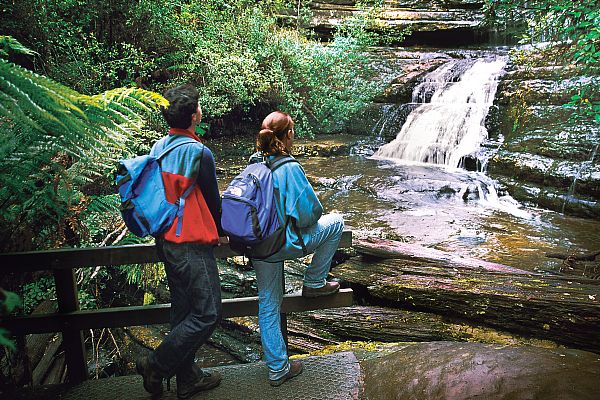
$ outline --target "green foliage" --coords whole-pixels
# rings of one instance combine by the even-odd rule
[[[4,230],[4,241],[10,241],[13,234],[18,233],[17,226],[24,225],[36,228],[35,237],[42,240],[38,245],[49,245],[48,241],[57,238],[52,234],[68,228],[76,229],[75,222],[68,219],[77,213],[82,200],[80,188],[112,170],[116,159],[123,154],[124,144],[144,123],[143,114],[156,112],[155,107],[166,102],[160,95],[142,89],[130,88],[115,89],[93,96],[84,95],[8,61],[0,57],[0,133],[2,140],[0,147],[0,201],[3,212],[1,217]],[[11,50],[17,49],[15,42],[4,37],[0,37],[3,41],[12,43]],[[42,233],[48,236],[40,239]]]
[[[251,0],[191,0],[183,3],[161,0],[116,1],[109,2],[69,0],[33,0],[24,4],[13,5],[13,15],[27,15],[28,26],[12,26],[10,20],[1,22],[13,32],[34,45],[43,63],[36,58],[36,65],[50,76],[84,93],[90,93],[133,82],[159,91],[179,83],[191,81],[200,88],[202,105],[208,118],[219,118],[231,112],[246,113],[257,105],[283,109],[294,114],[298,122],[298,134],[309,134],[314,131],[337,131],[368,98],[380,89],[370,75],[367,60],[359,52],[376,38],[368,31],[378,6],[365,1],[363,16],[340,27],[333,45],[323,45],[306,39],[308,33],[301,30],[300,25],[308,16],[306,3],[282,0],[269,0],[258,2]],[[296,23],[283,28],[277,24],[293,10]]]
[[[151,242],[152,238],[140,238],[128,232],[119,211],[120,201],[118,194],[91,196],[88,200],[88,204],[82,215],[80,234],[83,246],[131,245]],[[109,280],[123,276],[128,284],[133,284],[145,289],[149,287],[155,287],[167,277],[161,264],[140,264],[138,265],[124,265],[117,267],[118,274],[114,274],[114,269],[109,270],[103,267],[92,270],[86,267],[78,270],[78,280],[84,290],[80,291],[80,304],[82,308],[95,308],[97,300],[95,296],[89,292],[93,288],[104,288]]]
[[[33,55],[38,54],[24,46],[14,38],[10,36],[0,36],[0,57],[7,58],[11,52],[25,54],[29,55]]]
[[[56,291],[53,277],[42,277],[33,282],[31,282],[24,285],[22,289],[23,307],[23,312],[27,315],[31,313],[35,308],[39,304],[43,301],[49,299],[56,299]]]
[[[149,264],[141,264],[121,266],[120,269],[126,274],[127,282],[130,284],[134,284],[145,289],[153,287],[157,287],[159,283],[163,282],[166,278],[166,274],[163,265],[159,263],[151,263]]]
[[[22,305],[19,297],[15,293],[8,291],[4,290],[0,287],[0,316],[4,316],[9,314]],[[14,342],[8,338],[9,332],[5,329],[0,327],[0,346],[4,346],[12,350],[16,349]]]
[[[206,135],[206,134],[210,128],[210,124],[205,122],[200,122],[200,123],[196,125],[195,133],[200,137]]]
[[[523,43],[533,43],[543,41],[548,41],[567,44],[561,47],[562,51],[557,53],[557,62],[566,65],[575,65],[584,74],[592,76],[600,75],[600,7],[594,2],[562,0],[489,0],[487,4],[489,20],[497,24],[509,24],[518,25],[519,20],[525,29],[522,33]],[[566,105],[574,108],[580,116],[594,119],[596,122],[600,122],[600,80],[593,80],[586,84],[583,84],[579,93]]]

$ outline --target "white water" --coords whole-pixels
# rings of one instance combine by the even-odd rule
[[[410,113],[396,138],[376,151],[373,158],[380,159],[389,159],[400,164],[416,164],[439,165],[450,171],[455,171],[468,177],[457,199],[475,197],[482,206],[506,212],[521,218],[530,219],[532,215],[521,209],[520,205],[509,195],[499,196],[493,180],[481,172],[470,172],[460,169],[463,157],[477,154],[481,144],[487,137],[487,131],[484,125],[488,111],[494,100],[499,78],[506,64],[506,58],[495,58],[494,59],[456,60],[449,62],[427,75],[424,81],[413,90],[412,102],[421,104]],[[388,124],[390,118],[396,118],[395,112],[389,112],[377,126],[380,131]],[[466,192],[474,189],[477,195]]]
[[[463,157],[478,151],[481,143],[487,136],[487,131],[484,126],[485,119],[496,92],[498,79],[506,63],[504,59],[481,59],[476,61],[468,60],[459,60],[449,62],[427,75],[424,81],[413,90],[413,101],[422,104],[410,113],[396,138],[391,142],[381,147],[375,154],[375,158],[386,158],[396,161],[435,164],[453,168],[458,167]],[[423,103],[432,91],[430,103]]]

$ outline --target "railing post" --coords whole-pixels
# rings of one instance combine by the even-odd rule
[[[69,380],[70,383],[77,384],[87,379],[87,369],[86,356],[82,332],[76,329],[70,329],[66,325],[62,331],[63,341],[63,345]],[[66,313],[79,310],[79,306],[76,282],[73,269],[54,269],[53,272],[55,280],[58,308],[59,313]]]

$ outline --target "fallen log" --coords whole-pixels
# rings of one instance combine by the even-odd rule
[[[473,258],[456,255],[455,253],[444,252],[439,250],[418,245],[377,238],[370,237],[365,239],[356,239],[353,245],[354,249],[359,253],[377,258],[390,259],[403,259],[417,261],[438,262],[447,265],[458,265],[464,268],[471,268],[493,272],[509,272],[519,274],[528,274],[527,271],[522,270],[501,264],[489,262]]]
[[[58,384],[63,382],[63,378],[66,367],[65,356],[63,352],[62,354],[57,354],[51,367],[48,372],[48,373],[44,379],[43,384],[45,385]]]
[[[50,342],[55,334],[53,333],[46,333],[44,334],[35,334],[27,335],[26,338],[27,355],[29,359],[30,366],[32,370],[35,368],[42,358]],[[43,300],[31,314],[44,314],[51,313],[56,311],[56,301],[50,300]]]
[[[454,320],[434,314],[387,307],[369,306],[354,306],[341,308],[289,314],[288,324],[290,335],[313,338],[313,345],[320,339],[321,347],[346,341],[411,342],[451,341],[493,343],[507,345],[531,345],[541,347],[554,348],[558,347],[556,343],[545,340],[535,340],[458,320]]]
[[[62,333],[58,333],[53,335],[54,337],[48,342],[43,357],[41,358],[32,372],[32,381],[33,385],[40,385],[44,382],[46,377],[51,371],[52,366],[55,362],[56,358],[62,343]]]
[[[565,260],[569,259],[579,261],[594,261],[599,254],[600,256],[600,250],[597,251],[578,255],[573,254],[559,253],[546,253],[546,257],[560,259]]]
[[[502,330],[554,341],[571,347],[600,352],[600,282],[590,279],[549,276],[517,270],[469,261],[463,264],[459,258],[450,255],[446,257],[413,257],[379,258],[356,256],[337,266],[332,271],[332,275],[357,287],[357,291],[366,290],[374,299],[399,308],[419,310],[464,319]],[[397,248],[399,254],[406,248],[406,244],[386,241],[387,250]]]

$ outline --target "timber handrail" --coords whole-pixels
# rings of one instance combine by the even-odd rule
[[[70,382],[77,383],[87,379],[87,372],[85,352],[82,330],[87,329],[117,327],[169,323],[170,304],[105,308],[94,310],[80,310],[74,268],[99,267],[114,267],[119,265],[153,263],[160,262],[154,243],[138,245],[114,246],[87,248],[70,248],[39,251],[0,254],[0,268],[4,273],[9,272],[21,273],[44,270],[52,270],[55,279],[58,309],[58,313],[33,315],[17,317],[11,316],[1,318],[1,325],[15,335],[38,333],[63,332],[63,343]],[[281,306],[283,334],[287,337],[286,313],[347,306],[352,304],[352,289],[342,289],[338,294],[317,298],[305,298],[297,293],[285,295]],[[258,314],[258,297],[244,297],[242,298],[224,299],[222,303],[223,317],[248,316]],[[224,258],[237,255],[227,244],[215,248],[215,258]],[[352,247],[352,231],[344,231],[338,248]]]

